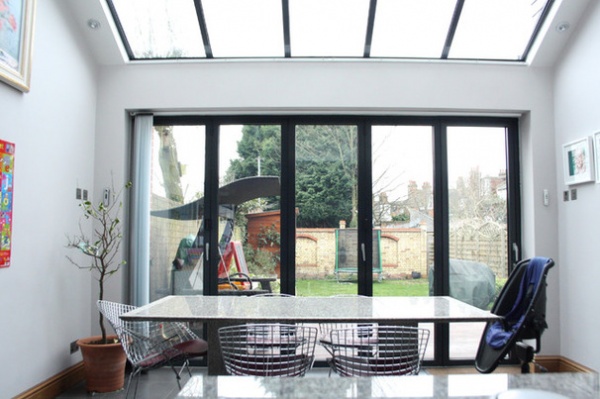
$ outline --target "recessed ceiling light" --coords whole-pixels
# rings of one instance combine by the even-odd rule
[[[556,30],[560,33],[567,31],[570,28],[570,24],[567,22],[563,22],[556,26]]]
[[[99,29],[101,26],[100,22],[98,20],[94,19],[90,19],[87,21],[87,25],[90,29],[95,30]]]

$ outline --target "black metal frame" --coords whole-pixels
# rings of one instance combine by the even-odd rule
[[[188,0],[193,1],[196,11],[199,27],[206,56],[204,57],[173,57],[169,59],[215,59],[213,53],[208,29],[205,18],[202,4],[202,0]],[[449,25],[444,45],[441,51],[439,59],[444,60],[448,59],[449,54],[459,21],[465,0],[457,0],[451,21]],[[486,61],[505,62],[525,61],[553,5],[554,0],[548,0],[526,46],[520,59],[516,60],[496,59]],[[114,20],[119,35],[130,60],[141,61],[146,61],[166,58],[157,57],[153,58],[138,58],[134,55],[126,34],[112,0],[106,0],[107,5]],[[292,58],[291,38],[290,33],[289,0],[281,0],[282,6],[282,33],[284,44],[284,49],[283,58]],[[366,30],[363,54],[362,58],[371,59],[371,45],[373,34],[377,4],[377,0],[370,0],[367,17],[367,26]],[[478,60],[476,59],[467,58],[463,60]]]
[[[438,267],[434,268],[434,291],[436,295],[449,295],[449,277],[448,273],[449,253],[448,190],[439,188],[448,187],[447,165],[447,126],[458,126],[506,127],[508,211],[508,236],[510,245],[507,249],[508,259],[516,260],[512,248],[521,244],[520,181],[518,119],[506,117],[410,116],[316,116],[312,115],[298,116],[155,116],[154,125],[205,125],[207,138],[205,161],[205,210],[207,217],[205,224],[205,236],[210,246],[215,248],[219,240],[217,223],[210,222],[218,220],[218,204],[216,200],[218,189],[218,159],[219,139],[218,130],[220,125],[241,124],[281,125],[281,182],[280,205],[281,213],[280,260],[282,265],[288,265],[281,268],[281,293],[295,294],[295,237],[296,233],[295,196],[295,126],[308,124],[339,125],[352,125],[357,127],[358,151],[358,185],[359,197],[358,242],[365,244],[363,259],[360,245],[357,249],[360,261],[358,267],[358,294],[369,296],[373,295],[372,256],[372,224],[371,127],[375,125],[431,126],[433,138],[434,180],[434,256]],[[472,364],[472,359],[458,360],[449,359],[449,325],[438,323],[435,327],[435,360],[425,362],[430,365]],[[205,251],[210,257],[205,264],[204,292],[210,295],[217,295],[217,268],[209,265],[218,265],[219,259],[217,251]]]

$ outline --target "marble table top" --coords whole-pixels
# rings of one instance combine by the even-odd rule
[[[527,393],[531,396],[510,396],[510,398],[547,398],[564,397],[576,399],[599,398],[600,394],[598,374],[593,373],[545,373],[541,374],[471,374],[440,376],[422,375],[416,376],[353,378],[328,377],[323,375],[300,378],[216,376],[192,376],[176,398],[279,398],[292,399],[308,398],[312,399],[341,398],[371,399],[376,398],[431,398],[442,399],[447,398],[460,399],[495,398],[502,393]],[[538,392],[538,396],[531,395]]]
[[[348,322],[367,321],[392,324],[397,323],[423,323],[428,322],[437,323],[487,321],[497,319],[497,316],[450,297],[262,297],[213,296],[169,296],[120,316],[126,320],[185,321],[280,322],[284,321],[321,323],[322,322]]]

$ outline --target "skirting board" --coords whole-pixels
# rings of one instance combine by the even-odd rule
[[[13,398],[14,399],[43,399],[57,396],[83,381],[85,377],[83,362],[79,362],[69,368]]]
[[[549,371],[547,372],[595,372],[595,371],[585,366],[566,358],[559,356],[535,356],[535,362]]]

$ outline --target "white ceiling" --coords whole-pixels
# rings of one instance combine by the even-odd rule
[[[72,20],[86,40],[97,62],[102,65],[121,65],[129,62],[124,50],[109,12],[104,0],[60,0],[72,15]],[[541,67],[552,66],[561,54],[570,37],[577,29],[580,21],[587,7],[593,0],[555,0],[555,4],[541,33],[540,38],[530,53],[528,64]],[[90,29],[87,25],[88,19],[94,19],[100,22],[100,28],[95,30]],[[567,30],[560,33],[556,28],[562,24],[567,24],[571,27]],[[209,60],[185,61],[188,62],[215,62]]]

